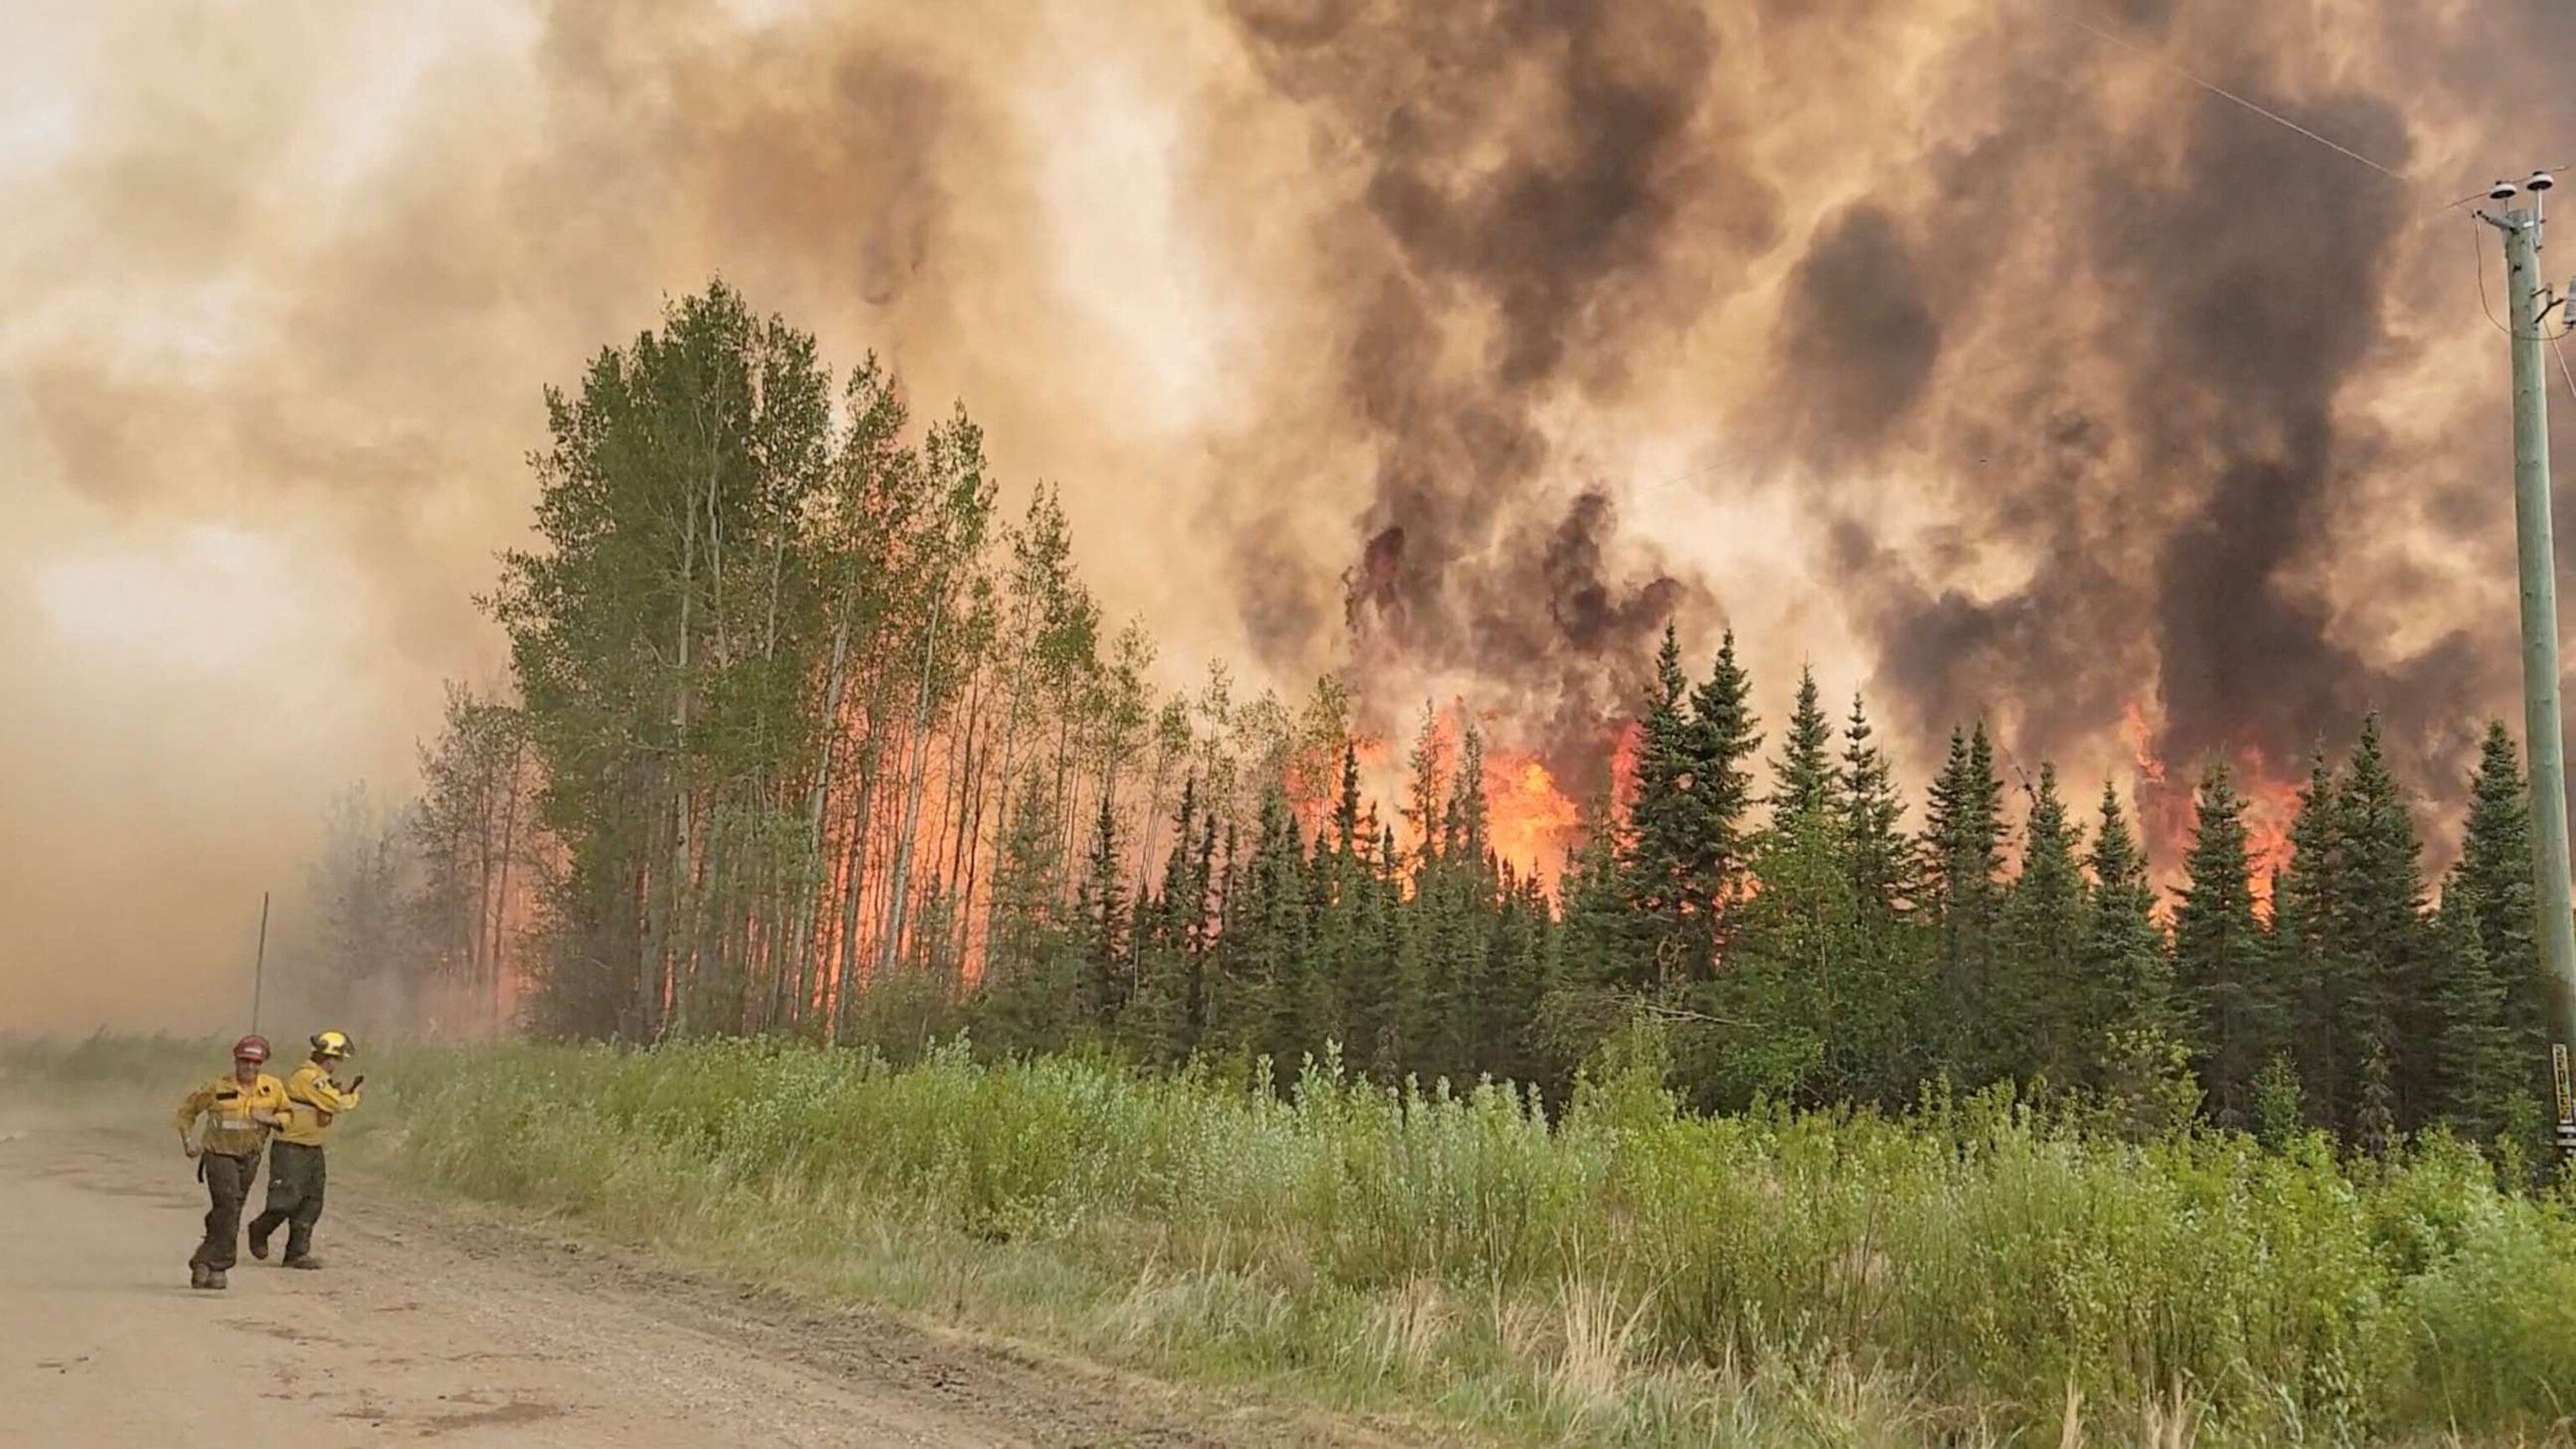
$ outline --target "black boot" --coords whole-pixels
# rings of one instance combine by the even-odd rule
[[[307,1270],[319,1270],[324,1266],[321,1260],[308,1254],[306,1255],[289,1257],[283,1260],[283,1266],[290,1269]]]
[[[201,1263],[192,1261],[190,1265],[190,1285],[192,1289],[203,1290],[212,1288],[214,1284],[212,1272]]]
[[[259,1218],[254,1220],[247,1232],[247,1244],[249,1252],[255,1260],[267,1261],[270,1250],[270,1238],[275,1226],[264,1214]]]

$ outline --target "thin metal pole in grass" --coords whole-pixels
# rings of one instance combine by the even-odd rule
[[[254,994],[250,1030],[255,1036],[259,1029],[264,983],[264,962],[265,940],[270,908],[270,892],[263,892],[254,968]]]

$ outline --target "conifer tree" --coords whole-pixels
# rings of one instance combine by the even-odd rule
[[[1856,694],[1846,723],[1838,793],[1841,824],[1854,895],[1866,923],[1876,930],[1902,916],[1911,900],[1914,881],[1913,852],[1902,832],[1904,804],[1885,754],[1876,746],[1861,696]]]
[[[1370,955],[1367,1013],[1359,1019],[1374,1024],[1361,1039],[1370,1042],[1370,1050],[1362,1060],[1379,1080],[1390,1084],[1400,1080],[1408,1054],[1404,1028],[1412,1009],[1408,961],[1411,954],[1410,914],[1404,908],[1398,846],[1392,824],[1379,825],[1363,931]]]
[[[1871,997],[1884,990],[1884,963],[1871,958],[1830,792],[1822,788],[1775,796],[1774,823],[1762,833],[1753,861],[1754,891],[1742,907],[1726,970],[1718,977],[1714,1016],[1736,1023],[1718,1059],[1726,1080],[1717,1100],[1733,1106],[1758,1093],[1810,1101],[1873,1091],[1887,1042],[1874,1026]],[[1795,723],[1777,770],[1784,778],[1825,759],[1819,747],[1802,763],[1801,727]],[[1822,716],[1802,707],[1820,731]],[[1812,687],[1801,692],[1812,706]]]
[[[1474,1067],[1476,1074],[1528,1085],[1540,1081],[1542,1070],[1535,1036],[1540,1006],[1551,986],[1550,956],[1551,907],[1536,881],[1517,880],[1505,874],[1489,937],[1488,963],[1475,1000]]]
[[[2115,787],[2106,782],[2088,865],[2092,877],[2081,966],[2084,980],[2091,986],[2095,1003],[2090,1013],[2091,1034],[2097,1045],[2115,1031],[2142,1032],[2167,1041],[2184,1041],[2183,1020],[2178,1008],[2164,940],[2155,925],[2153,890],[2148,878],[2148,864],[2128,824]]]
[[[2275,961],[2289,1018],[2290,1054],[2301,1080],[2303,1105],[2314,1121],[2335,1130],[2349,1131],[2358,1100],[2361,1042],[2354,1036],[2352,962],[2341,946],[2345,919],[2343,786],[2320,746],[2289,833],[2292,855],[2275,886],[2272,928]]]
[[[1224,924],[1207,960],[1208,1043],[1215,1051],[1247,1058],[1268,1053],[1277,1069],[1293,1080],[1296,1057],[1280,1058],[1282,1047],[1293,1048],[1303,994],[1298,969],[1305,942],[1304,885],[1306,874],[1299,827],[1275,783],[1263,789],[1249,857],[1235,860],[1226,892]]]
[[[1565,983],[1590,988],[1637,990],[1652,984],[1651,972],[1642,964],[1634,933],[1637,919],[1628,906],[1631,894],[1624,875],[1619,838],[1611,814],[1611,803],[1606,793],[1586,808],[1583,832],[1569,855],[1560,882],[1563,916],[1560,957]]]
[[[1833,803],[1836,785],[1832,727],[1821,706],[1820,692],[1811,666],[1803,671],[1780,757],[1774,766],[1771,827],[1775,832],[1801,817],[1825,817]]]
[[[2481,950],[2502,994],[2502,1012],[2520,1088],[2545,1102],[2553,1092],[2547,1070],[2551,990],[2540,950],[2528,796],[2513,739],[2501,722],[2490,722],[2484,737],[2459,858],[2444,886],[2443,910],[2464,909],[2474,921]]]
[[[2147,864],[2128,825],[2115,788],[2106,782],[2088,865],[2093,880],[2087,904],[2081,966],[2091,1005],[2087,1032],[2094,1056],[2083,1079],[2099,1088],[2115,1124],[2128,1136],[2144,1138],[2166,1131],[2197,1108],[2200,1095],[2190,1070],[2182,1013],[2177,1006],[2164,939],[2155,924]]]
[[[1184,779],[1174,818],[1173,846],[1166,857],[1159,892],[1139,906],[1135,928],[1134,995],[1119,1020],[1119,1037],[1143,1062],[1169,1066],[1185,1058],[1195,1047],[1195,957],[1205,894],[1203,858],[1197,848],[1199,832],[1197,782],[1194,774]]]
[[[1061,866],[1050,784],[1034,771],[1023,782],[995,878],[994,926],[982,985],[984,1042],[1007,1053],[1040,1053],[1063,1046],[1068,1015],[1065,1008],[1080,990],[1079,970],[1069,945],[1066,924],[1058,915],[1054,885]]]
[[[1397,1019],[1400,996],[1393,969],[1399,955],[1393,939],[1394,888],[1381,872],[1381,851],[1393,848],[1354,813],[1349,822],[1350,849],[1335,860],[1335,887],[1342,895],[1328,909],[1327,928],[1347,934],[1347,945],[1333,958],[1339,997],[1338,1014],[1345,1061],[1357,1072],[1392,1082],[1400,1071]]]
[[[1081,1012],[1091,1026],[1106,1030],[1126,1004],[1130,992],[1129,923],[1123,880],[1123,843],[1113,794],[1102,792],[1075,905],[1074,948],[1081,967]]]
[[[1990,1074],[2027,1078],[2035,1074],[2064,1089],[2080,1082],[2092,1055],[2080,958],[2085,937],[2085,901],[2075,833],[2059,793],[2054,767],[2043,763],[2026,824],[2022,866],[2010,890],[2005,910],[2004,944],[1978,1017],[1987,1037],[1982,1055]]]
[[[1940,1064],[1955,1075],[1982,1081],[1976,1017],[1995,952],[2000,894],[1997,877],[2001,862],[2001,786],[1994,770],[1991,744],[1981,723],[1968,735],[1953,731],[1949,759],[1931,790],[1924,843],[1926,894],[1937,943],[1938,989],[1932,1033],[1940,1043]]]
[[[2472,902],[2437,913],[2429,995],[2434,1021],[2431,1061],[2433,1097],[2428,1115],[2472,1143],[2487,1143],[2507,1126],[2515,1096],[2522,1090],[2504,1010],[2504,993],[2485,957]]]
[[[2211,763],[2200,782],[2186,887],[2175,917],[2175,982],[2195,1011],[2202,1081],[2213,1116],[2223,1125],[2242,1128],[2252,1126],[2254,1080],[2274,1051],[2279,1036],[2275,996],[2268,978],[2267,948],[2252,897],[2243,806],[2225,762]]]
[[[1696,855],[1700,812],[1692,794],[1697,784],[1690,722],[1685,712],[1688,683],[1681,669],[1675,628],[1668,622],[1656,662],[1656,673],[1642,712],[1635,772],[1635,795],[1630,804],[1620,875],[1637,925],[1640,946],[1648,952],[1659,976],[1668,975],[1681,965],[1673,956],[1682,934],[1682,920],[1691,903],[1691,867]]]
[[[1693,948],[1693,969],[1703,974],[1731,933],[1731,921],[1747,893],[1754,829],[1750,816],[1754,796],[1751,765],[1761,739],[1750,705],[1751,681],[1738,662],[1732,629],[1725,633],[1710,675],[1692,694],[1687,732],[1690,807],[1683,815],[1687,844],[1683,875],[1689,907],[1702,917]]]
[[[2434,1097],[2428,925],[2425,915],[2418,841],[2403,793],[2387,767],[2376,715],[2366,719],[2352,758],[2342,804],[2346,871],[2336,933],[2352,964],[2352,995],[2346,1002],[2347,1041],[2373,1044],[2386,1063],[2390,1104],[2398,1131],[2410,1131],[2425,1122]]]

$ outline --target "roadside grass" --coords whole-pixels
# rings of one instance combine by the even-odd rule
[[[419,1185],[547,1216],[735,1278],[1055,1343],[1122,1365],[1503,1442],[1662,1445],[2576,1443],[2576,1202],[2503,1192],[2475,1152],[2435,1138],[2388,1162],[2341,1162],[2316,1139],[2276,1153],[2215,1133],[2138,1146],[2080,1134],[1998,1096],[1932,1105],[1903,1123],[1847,1113],[1690,1117],[1644,1073],[1588,1084],[1556,1122],[1507,1089],[1398,1094],[1312,1067],[1291,1101],[1208,1075],[1156,1079],[1083,1058],[983,1065],[960,1043],[899,1068],[870,1052],[693,1042],[643,1051],[524,1044],[373,1052],[377,1085],[352,1146]],[[148,1077],[173,1043],[0,1050],[12,1075]]]

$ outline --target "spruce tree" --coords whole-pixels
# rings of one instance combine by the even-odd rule
[[[1560,882],[1563,910],[1560,958],[1566,984],[1613,990],[1638,990],[1650,984],[1652,975],[1642,962],[1636,940],[1637,917],[1627,906],[1632,896],[1624,875],[1620,845],[1607,793],[1586,807],[1582,832],[1569,854]]]
[[[1389,1082],[1399,1077],[1398,985],[1393,969],[1399,954],[1393,941],[1395,889],[1382,873],[1380,849],[1392,853],[1392,843],[1381,840],[1375,829],[1364,832],[1353,821],[1354,852],[1340,862],[1339,885],[1345,897],[1333,906],[1334,919],[1347,922],[1348,948],[1339,963],[1339,1014],[1345,1059],[1355,1071]]]
[[[2519,1088],[2545,1104],[2555,1092],[2548,1074],[2551,990],[2541,952],[2528,794],[2512,738],[2501,722],[2490,722],[2484,737],[2459,858],[2444,886],[2443,911],[2465,910],[2474,921],[2481,950],[2502,994],[2502,1011]]]
[[[1129,922],[1123,884],[1123,844],[1113,794],[1103,790],[1076,899],[1074,945],[1081,971],[1081,1010],[1089,1026],[1106,1030],[1125,1005],[1131,989]]]
[[[1550,905],[1537,883],[1506,876],[1489,935],[1488,964],[1475,1002],[1477,1027],[1470,1062],[1472,1073],[1525,1084],[1536,1084],[1543,1072],[1535,1038],[1540,1005],[1551,986],[1549,962]]]
[[[1682,935],[1682,921],[1692,902],[1691,866],[1696,857],[1699,810],[1693,794],[1696,785],[1692,733],[1685,711],[1688,682],[1681,669],[1675,628],[1668,622],[1658,654],[1655,679],[1644,702],[1635,769],[1635,793],[1629,807],[1620,874],[1637,926],[1639,940],[1660,977],[1680,968],[1674,954]]]
[[[2512,1035],[2505,1020],[2504,993],[2486,958],[2471,902],[2438,912],[2433,940],[2432,979],[2428,993],[2435,1021],[2431,1055],[2433,1096],[2429,1116],[2471,1142],[2485,1144],[2503,1130],[2512,1115],[2513,1098],[2522,1090]]]
[[[1052,815],[1052,787],[1034,770],[1022,784],[994,878],[994,926],[981,983],[981,1040],[1006,1053],[1037,1053],[1055,1050],[1065,1043],[1076,1007],[1080,975],[1058,907],[1060,833]]]
[[[2418,841],[2403,793],[2387,767],[2376,715],[2367,718],[2352,757],[2342,803],[2346,873],[2336,932],[2352,963],[2352,996],[2345,1001],[2346,1040],[2376,1050],[2385,1060],[2391,1111],[2398,1131],[2410,1131],[2427,1120],[2436,1092],[2433,1080],[2433,1025],[2428,958],[2430,951]]]
[[[1812,666],[1803,671],[1780,758],[1774,765],[1771,798],[1771,828],[1778,832],[1802,817],[1824,817],[1833,803],[1836,785],[1835,764],[1832,754],[1833,728],[1822,708]]]
[[[1855,995],[1876,990],[1885,964],[1871,957],[1842,844],[1840,821],[1825,791],[1784,796],[1775,803],[1775,823],[1763,833],[1752,864],[1756,888],[1743,906],[1725,971],[1718,977],[1711,1015],[1735,1023],[1719,1058],[1722,1077],[1714,1096],[1722,1106],[1739,1106],[1756,1093],[1811,1102],[1872,1090],[1886,1043],[1877,1033],[1853,1028],[1870,1022],[1870,1011],[1853,1011]],[[1785,774],[1798,769],[1795,732],[1779,769]]]
[[[2186,888],[2175,917],[2174,950],[2176,984],[2195,1012],[2202,1081],[2212,1114],[2223,1126],[2251,1128],[2255,1079],[2278,1044],[2276,997],[2269,979],[2266,941],[2254,910],[2242,799],[2235,791],[2228,766],[2222,761],[2210,764],[2200,783]]]
[[[1365,960],[1361,939],[1362,864],[1359,858],[1360,801],[1355,742],[1343,741],[1340,789],[1330,816],[1316,840],[1309,864],[1308,896],[1312,913],[1313,955],[1309,973],[1311,985],[1319,996],[1316,1017],[1332,1021],[1332,1039],[1342,1045],[1346,1062],[1358,1063],[1357,1043],[1349,1035],[1352,1028],[1350,989]]]
[[[1914,912],[1919,890],[1916,847],[1903,830],[1905,802],[1885,753],[1877,747],[1862,698],[1856,694],[1844,727],[1844,746],[1831,793],[1835,835],[1855,914],[1855,938],[1848,990],[1838,994],[1843,1029],[1831,1050],[1831,1074],[1850,1082],[1854,1097],[1896,1110],[1913,1101],[1918,1085],[1939,1061],[1940,1044],[1927,1033],[1927,988],[1932,980],[1930,943]]]
[[[2342,947],[2345,913],[2345,834],[2342,785],[2320,746],[2290,830],[2291,857],[2275,885],[2272,927],[2275,962],[2287,1009],[2290,1053],[2301,1080],[2303,1105],[2313,1121],[2337,1132],[2350,1133],[2357,1108],[2363,1052],[2353,1030],[2351,1002],[2355,995],[2351,957]]]
[[[1753,802],[1752,763],[1761,739],[1750,705],[1751,681],[1737,659],[1734,634],[1727,630],[1709,677],[1692,694],[1687,732],[1691,806],[1684,818],[1689,839],[1684,876],[1690,907],[1701,915],[1698,968],[1703,972],[1729,936],[1731,920],[1747,893],[1754,829],[1749,817]]]
[[[2027,1079],[2036,1075],[2063,1089],[2080,1083],[2095,1047],[2086,1034],[2085,980],[2080,962],[2085,936],[2085,898],[2077,854],[2078,843],[2059,792],[2054,767],[2043,764],[2025,827],[2022,867],[2011,888],[2005,908],[2004,949],[1999,951],[1979,1018],[1985,1033],[1983,1056],[1990,1073]]]
[[[1406,801],[1401,814],[1414,831],[1418,840],[1415,865],[1420,870],[1438,861],[1448,813],[1449,743],[1436,709],[1427,703],[1408,760],[1409,775]]]
[[[1940,1044],[1939,1063],[1954,1076],[1981,1084],[1991,1064],[1982,1061],[1977,1015],[1987,993],[1987,977],[1997,945],[2002,822],[2000,782],[1995,774],[1990,741],[1981,723],[1968,735],[1953,731],[1948,761],[1932,787],[1923,846],[1927,905],[1936,936],[1938,986],[1931,1031]]]
[[[1160,891],[1139,904],[1134,928],[1134,991],[1118,1022],[1118,1038],[1147,1064],[1169,1066],[1184,1060],[1197,1044],[1193,1023],[1193,980],[1198,916],[1203,908],[1205,886],[1197,843],[1199,830],[1195,777],[1185,778],[1175,815],[1173,844],[1165,859]]]
[[[1838,805],[1853,891],[1865,921],[1876,928],[1897,920],[1910,904],[1913,884],[1913,852],[1902,832],[1904,802],[1885,754],[1876,746],[1861,696],[1856,694],[1846,724],[1838,787]]]
[[[2164,940],[2154,921],[2154,897],[2146,860],[2127,821],[2115,787],[2106,782],[2099,808],[2099,818],[2087,864],[2092,878],[2082,951],[2082,975],[2091,988],[2090,1035],[2097,1045],[2115,1031],[2142,1032],[2165,1040],[2182,1041],[2184,1033]]]
[[[2197,1110],[2200,1093],[2191,1075],[2182,1015],[2176,1002],[2166,944],[2153,919],[2153,892],[2144,858],[2126,820],[2115,788],[2106,782],[2088,865],[2091,877],[2080,966],[2087,989],[2087,1037],[2094,1053],[2083,1080],[2099,1089],[2114,1126],[2132,1138],[2147,1138],[2173,1129]]]
[[[1209,1042],[1216,1050],[1246,1058],[1270,1055],[1274,1069],[1293,1081],[1303,1034],[1303,1012],[1309,998],[1300,971],[1306,949],[1305,862],[1299,827],[1276,783],[1263,790],[1250,857],[1244,861],[1228,894],[1226,925],[1211,955],[1208,981]]]

